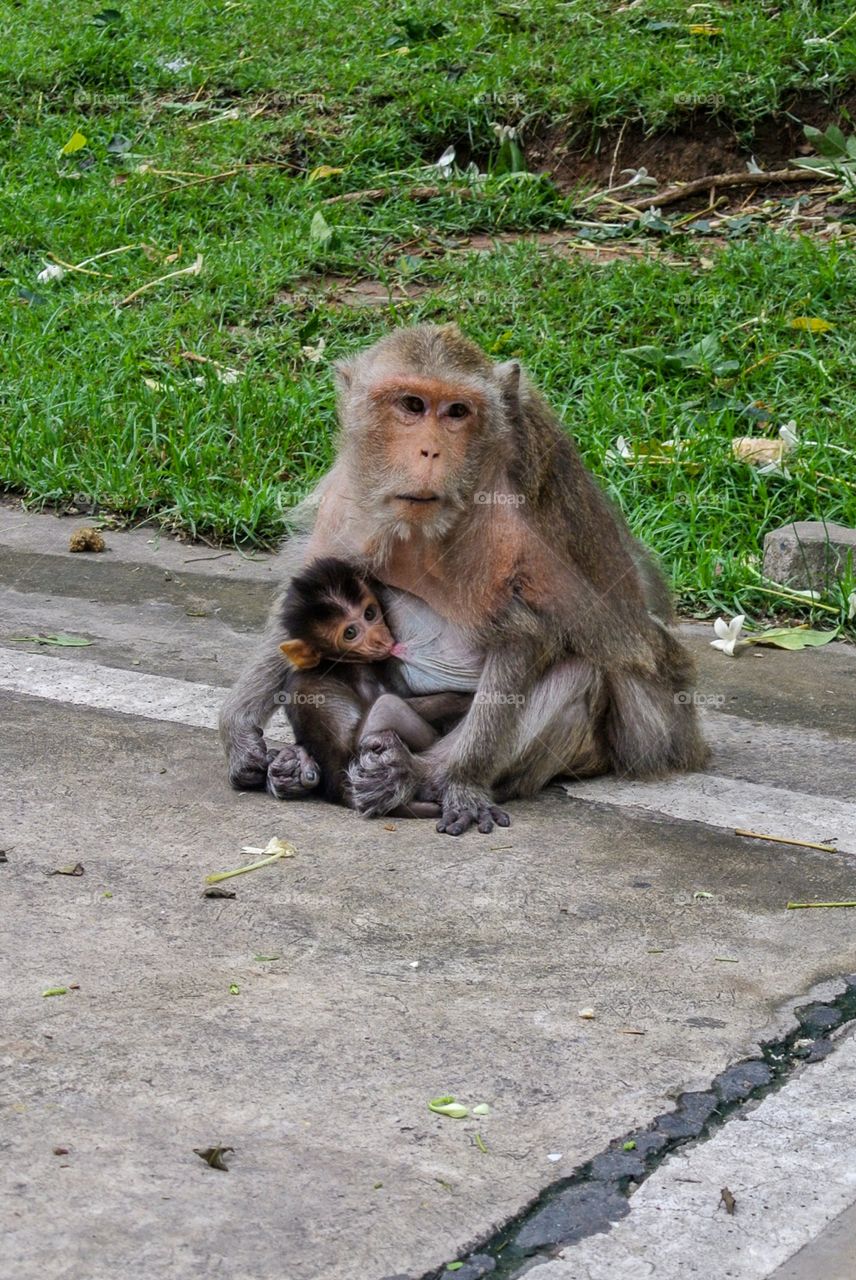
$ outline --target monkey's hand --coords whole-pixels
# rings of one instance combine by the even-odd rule
[[[420,782],[416,760],[395,732],[389,729],[365,735],[360,742],[359,754],[351,763],[348,770],[351,801],[355,809],[366,816],[384,815],[409,802],[415,797]]]
[[[243,736],[234,742],[229,753],[229,780],[232,787],[242,790],[246,789],[265,788],[270,754],[261,733],[257,731],[251,736]]]
[[[268,791],[278,799],[290,799],[297,798],[316,788],[320,782],[320,771],[316,763],[304,748],[297,744],[289,744],[276,753],[271,752],[268,758],[266,787]]]
[[[451,783],[446,785],[441,797],[441,817],[437,824],[437,831],[457,837],[462,834],[475,824],[480,833],[490,833],[495,825],[501,827],[509,827],[511,819],[507,813],[493,804],[489,795],[481,791],[463,785]]]

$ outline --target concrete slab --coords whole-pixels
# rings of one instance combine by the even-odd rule
[[[527,1271],[529,1280],[680,1280],[693,1276],[703,1280],[816,1280],[851,1280],[856,1271],[856,1245],[853,1237],[856,1164],[853,1159],[853,1134],[856,1123],[856,1037],[851,1032],[830,1057],[800,1074],[704,1142],[674,1154],[631,1196],[629,1214],[604,1234],[593,1236],[560,1253],[557,1259]],[[720,1196],[726,1186],[736,1201],[733,1214],[727,1213]],[[819,1220],[832,1224],[813,1243]]]
[[[161,600],[181,606],[218,607],[248,628],[262,624],[284,564],[282,556],[254,551],[250,554],[180,542],[154,527],[104,532],[108,550],[101,553],[71,553],[67,545],[74,529],[98,523],[91,518],[65,518],[22,510],[19,504],[0,504],[0,561],[3,583],[19,591],[56,593],[104,599],[138,606],[144,600]]]
[[[788,897],[852,897],[854,872],[841,858],[783,847],[759,847],[707,828],[578,804],[553,791],[515,809],[515,827],[488,839],[441,840],[429,824],[371,822],[319,804],[282,806],[262,795],[228,792],[213,732],[179,725],[8,694],[2,696],[2,817],[3,951],[10,957],[1,1025],[4,1080],[4,1255],[15,1278],[225,1274],[232,1278],[417,1276],[460,1255],[615,1136],[663,1111],[683,1088],[703,1088],[714,1074],[790,1024],[789,1010],[815,983],[856,967],[852,922],[846,912],[784,912]],[[241,844],[263,845],[274,834],[295,841],[297,858],[234,880],[235,901],[201,898],[204,874],[242,863]],[[493,1107],[489,1118],[454,1121],[430,1115],[426,1100],[445,1092]],[[229,1174],[209,1169],[192,1150],[218,1143],[235,1147]],[[80,860],[84,877],[46,876],[52,867]],[[53,985],[70,987],[66,996],[42,997]]]
[[[282,556],[249,561],[158,537],[149,530],[109,534],[105,556],[70,555],[66,538],[78,522],[0,509],[0,829],[3,945],[9,996],[0,1015],[0,1062],[4,1068],[1,1253],[15,1279],[222,1274],[236,1280],[416,1277],[464,1253],[594,1153],[790,1026],[790,1009],[856,966],[852,912],[784,912],[788,898],[853,898],[854,857],[737,839],[724,828],[764,820],[840,838],[856,820],[856,649],[840,644],[798,654],[752,651],[733,661],[710,649],[710,625],[685,629],[701,666],[699,697],[715,752],[710,773],[629,792],[616,780],[514,806],[514,827],[487,839],[442,840],[427,823],[373,822],[315,803],[290,806],[228,791],[212,723],[222,691],[244,662],[283,567]],[[274,833],[297,843],[297,859],[231,881],[235,900],[202,899],[204,874],[242,863],[241,844],[263,845]],[[493,1106],[490,1117],[455,1122],[430,1115],[426,1100],[442,1092]],[[87,649],[47,649],[11,643],[11,635],[60,629],[94,639]],[[229,1174],[209,1169],[192,1151],[219,1142],[235,1148]],[[47,876],[45,871],[80,860],[84,877]],[[806,1215],[807,1233],[822,1231],[831,1209]],[[41,991],[59,984],[70,993],[45,999]]]

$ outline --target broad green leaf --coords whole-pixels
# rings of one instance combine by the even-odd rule
[[[34,635],[10,637],[10,642],[21,642],[62,647],[84,647],[92,645],[94,641],[80,637],[62,633],[52,634],[39,634]]]
[[[775,628],[759,633],[748,636],[747,639],[754,644],[766,644],[788,650],[798,650],[808,647],[819,647],[825,645],[836,638],[839,633],[837,629],[830,631],[819,631],[797,627],[795,628]]]
[[[68,988],[64,987],[54,987],[46,989],[42,993],[43,997],[63,996],[68,994]]]
[[[468,1108],[461,1104],[457,1103],[452,1095],[445,1095],[428,1101],[428,1109],[436,1114],[458,1119],[467,1117],[469,1113]]]
[[[331,246],[334,235],[334,230],[327,222],[321,210],[317,210],[313,216],[310,226],[309,237],[310,245],[318,249],[325,249]]]
[[[87,144],[87,137],[77,129],[62,148],[61,155],[71,155],[84,148]]]
[[[834,125],[830,125],[825,132],[806,124],[804,131],[807,140],[811,142],[820,155],[834,159],[844,158],[848,153],[846,140],[840,128]]]

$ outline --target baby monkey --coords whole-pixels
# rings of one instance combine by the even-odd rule
[[[467,694],[444,692],[412,697],[396,658],[405,658],[406,650],[389,631],[374,580],[350,562],[330,557],[316,560],[293,578],[282,605],[281,622],[288,639],[279,646],[292,668],[287,677],[284,703],[296,740],[311,759],[302,760],[301,787],[317,786],[324,799],[351,807],[347,769],[365,737],[393,731],[412,752],[423,752],[437,740],[439,726],[445,731],[467,712],[472,698]],[[282,798],[295,794],[294,761],[280,778],[275,757],[268,771],[268,789]],[[419,797],[392,813],[401,817],[438,817],[438,805]],[[324,717],[314,713],[319,703],[325,707]]]

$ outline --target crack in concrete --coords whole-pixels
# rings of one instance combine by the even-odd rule
[[[529,1206],[465,1257],[460,1268],[450,1273],[447,1265],[423,1274],[419,1280],[484,1280],[511,1280],[524,1274],[536,1260],[544,1260],[595,1233],[608,1230],[611,1223],[629,1214],[633,1192],[677,1149],[692,1141],[705,1140],[748,1106],[784,1085],[798,1065],[820,1061],[835,1048],[829,1035],[856,1020],[856,974],[844,975],[845,989],[829,1001],[816,1001],[793,1009],[797,1024],[785,1037],[762,1043],[760,1057],[742,1060],[714,1076],[708,1091],[689,1091],[679,1095],[675,1109],[655,1117],[649,1126],[623,1135],[568,1176],[547,1186]],[[405,1277],[384,1277],[384,1280],[409,1280]]]

